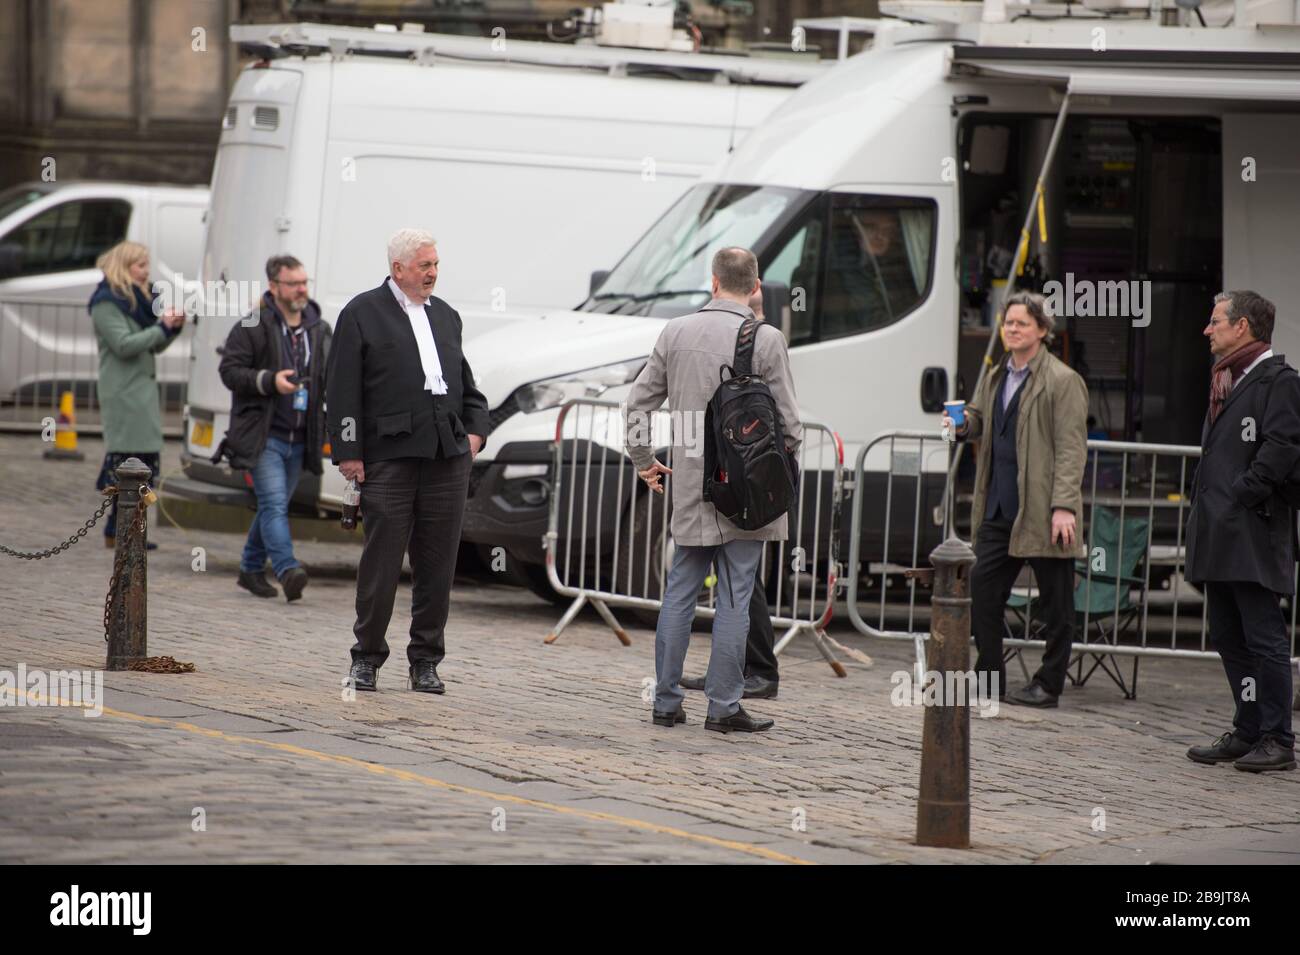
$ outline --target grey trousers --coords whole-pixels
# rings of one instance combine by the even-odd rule
[[[706,676],[705,692],[708,699],[708,716],[717,720],[737,712],[744,688],[744,663],[749,624],[748,608],[763,547],[763,541],[739,540],[716,546],[676,546],[656,630],[655,652],[657,685],[654,709],[659,712],[674,712],[685,698],[679,684],[689,643],[695,606],[711,564],[715,565],[717,580],[710,660]]]

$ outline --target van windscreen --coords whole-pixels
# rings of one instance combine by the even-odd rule
[[[721,248],[737,246],[757,251],[763,238],[781,225],[802,202],[805,193],[794,189],[765,186],[702,184],[689,191],[640,239],[581,308],[585,310],[620,314],[669,317],[693,312],[711,299],[711,258]]]

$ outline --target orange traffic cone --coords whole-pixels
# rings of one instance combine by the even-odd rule
[[[54,438],[54,446],[45,450],[44,457],[48,458],[84,461],[84,454],[77,449],[77,435],[75,425],[75,415],[73,395],[72,391],[64,391],[61,396],[59,412]]]

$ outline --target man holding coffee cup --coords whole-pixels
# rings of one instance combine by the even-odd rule
[[[943,426],[960,440],[978,439],[971,531],[977,560],[971,576],[972,624],[978,651],[976,670],[981,678],[996,679],[1001,694],[1006,685],[1003,651],[1005,607],[1018,574],[1028,561],[1038,584],[1047,645],[1042,664],[1030,683],[1005,697],[1008,703],[1054,708],[1064,687],[1073,633],[1074,560],[1084,556],[1080,530],[1083,474],[1086,460],[1088,391],[1082,378],[1047,350],[1055,324],[1042,295],[1020,290],[1008,297],[1000,334],[1009,355],[985,376],[973,400],[962,409],[947,403]]]

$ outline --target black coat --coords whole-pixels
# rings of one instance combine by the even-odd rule
[[[1202,437],[1203,456],[1192,481],[1192,501],[1187,527],[1187,579],[1191,582],[1255,582],[1280,595],[1294,591],[1295,555],[1295,515],[1278,491],[1300,460],[1300,376],[1277,354],[1261,362],[1234,387],[1212,427],[1207,418]]]
[[[227,432],[212,458],[214,464],[226,456],[233,468],[252,469],[265,448],[272,422],[277,391],[274,382],[276,372],[294,365],[283,353],[280,319],[266,292],[261,303],[258,322],[247,326],[241,321],[232,328],[223,347],[219,370],[222,381],[232,393],[231,419]],[[309,301],[304,317],[310,352],[307,374],[308,405],[303,468],[316,475],[322,474],[322,447],[324,431],[324,399],[332,332],[328,325],[319,319],[320,311],[315,302]]]
[[[456,311],[436,296],[425,307],[448,391],[445,396],[434,396],[424,388],[425,377],[410,320],[385,280],[379,287],[355,296],[342,310],[335,325],[335,338],[328,375],[327,422],[333,462],[358,459],[367,462],[406,457],[452,457],[469,452],[468,434],[476,434],[486,439],[489,429],[488,403],[475,385],[472,371],[462,352],[462,320]]]

